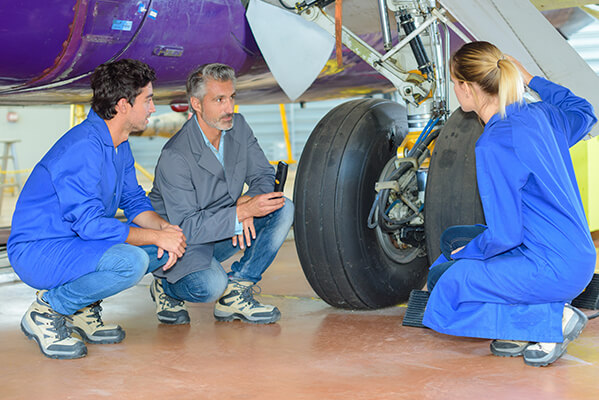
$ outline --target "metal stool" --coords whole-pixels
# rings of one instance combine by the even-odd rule
[[[9,183],[6,182],[6,172],[8,168],[8,161],[12,159],[12,163],[14,170],[18,170],[18,163],[16,155],[15,147],[15,143],[21,142],[17,139],[0,139],[0,144],[4,144],[4,150],[1,157],[1,164],[0,164],[2,171],[0,179],[0,211],[1,213],[4,194],[4,189],[8,187],[15,187],[17,191],[17,195],[20,191],[21,187],[21,180],[19,173],[15,174],[15,182]]]

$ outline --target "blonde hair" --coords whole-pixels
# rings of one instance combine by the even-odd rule
[[[491,43],[481,41],[464,44],[452,57],[450,61],[450,71],[455,78],[460,81],[477,83],[484,92],[490,95],[498,97],[500,117],[504,118],[506,114],[505,110],[507,105],[518,102],[522,102],[524,90],[524,85],[522,76],[516,65],[504,56],[498,48]]]

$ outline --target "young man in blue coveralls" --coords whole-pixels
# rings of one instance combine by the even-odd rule
[[[133,158],[128,141],[129,133],[146,129],[149,117],[154,111],[152,81],[156,80],[154,71],[144,63],[133,60],[122,60],[98,66],[91,79],[93,94],[91,109],[86,120],[70,130],[55,144],[35,167],[21,193],[13,217],[11,234],[8,243],[8,255],[16,273],[27,284],[39,290],[36,298],[21,320],[21,328],[27,337],[35,339],[44,355],[52,358],[67,359],[83,357],[88,353],[83,341],[71,335],[75,331],[87,343],[118,343],[125,338],[125,331],[118,325],[104,325],[100,315],[100,301],[133,286],[146,274],[160,267],[167,271],[185,251],[186,239],[180,228],[167,222],[155,212],[136,178]],[[128,222],[122,222],[114,217],[118,207],[124,211]]]

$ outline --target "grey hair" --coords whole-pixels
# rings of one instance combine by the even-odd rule
[[[187,79],[186,87],[188,103],[191,104],[191,97],[197,97],[201,102],[206,93],[206,82],[208,78],[221,82],[232,81],[234,86],[236,82],[235,72],[233,68],[227,65],[218,63],[213,63],[209,64],[204,64],[198,67],[191,72]]]

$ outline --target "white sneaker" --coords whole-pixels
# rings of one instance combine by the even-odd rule
[[[584,313],[568,304],[566,304],[564,309],[562,322],[564,341],[561,343],[538,343],[527,347],[523,353],[524,361],[527,365],[535,366],[536,367],[549,365],[558,359],[564,354],[569,343],[576,339],[580,334],[586,325],[588,319]]]
[[[522,355],[525,349],[533,343],[526,341],[522,341],[502,340],[496,339],[491,342],[490,347],[492,354],[502,357],[513,357]]]

